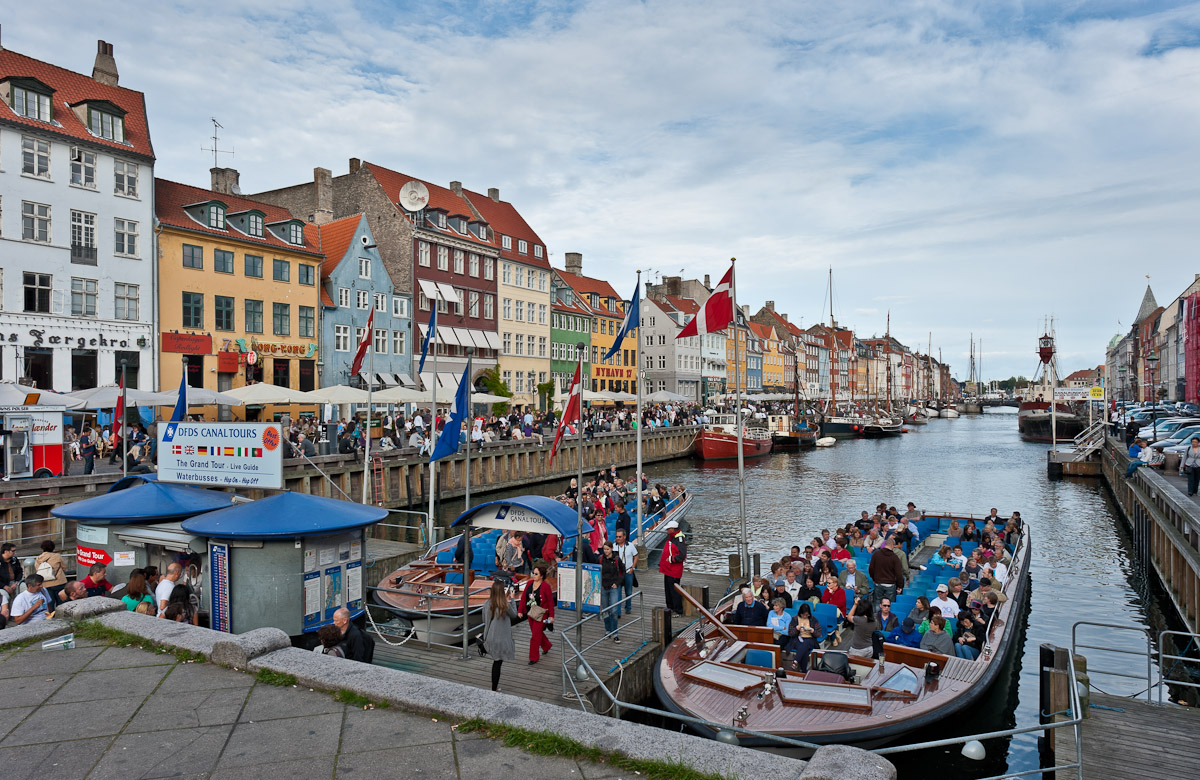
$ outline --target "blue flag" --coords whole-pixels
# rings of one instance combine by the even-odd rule
[[[468,419],[470,412],[468,405],[469,377],[465,368],[458,387],[454,406],[449,419],[444,426],[438,439],[430,459],[430,463],[454,454],[458,451],[462,425],[464,421]]]
[[[640,302],[640,281],[635,287],[632,299],[626,307],[625,317],[617,334],[612,346],[603,357],[605,361],[618,352],[625,336],[638,327]]]
[[[423,373],[423,369],[430,346],[435,336],[437,321],[437,312],[436,301],[432,301],[434,305],[432,309],[426,335],[423,342],[421,358],[419,363],[418,374]]]
[[[184,366],[183,372],[178,393],[177,402],[171,415],[170,422],[179,422],[184,420],[186,416],[188,407],[187,398],[187,367]]]

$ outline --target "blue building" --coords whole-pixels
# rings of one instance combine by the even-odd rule
[[[369,382],[376,390],[401,384],[413,387],[413,337],[410,295],[397,293],[390,277],[383,264],[366,219],[361,213],[319,225],[309,224],[306,228],[309,237],[325,255],[322,270],[319,335],[321,359],[318,363],[320,387],[344,384],[365,388]],[[366,360],[356,378],[350,374],[355,353],[373,310],[373,367]]]
[[[744,391],[752,393],[761,393],[763,389],[763,343],[755,329],[756,323],[750,323],[746,354],[746,384]]]

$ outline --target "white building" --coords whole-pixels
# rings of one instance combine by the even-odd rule
[[[111,44],[100,41],[91,78],[0,48],[0,246],[0,380],[24,380],[46,389],[69,391],[117,382],[125,360],[130,387],[156,389],[155,324],[154,160],[143,94],[120,87]]]
[[[702,365],[701,342],[706,336],[695,336],[677,339],[677,334],[694,315],[683,311],[675,306],[665,297],[643,300],[641,316],[641,348],[643,369],[647,382],[645,388],[648,393],[664,390],[680,394],[693,401],[700,401]]]

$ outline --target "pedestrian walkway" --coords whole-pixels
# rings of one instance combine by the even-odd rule
[[[280,687],[261,682],[252,675],[201,662],[182,662],[172,654],[82,641],[72,650],[42,651],[38,643],[27,649],[0,651],[0,683],[3,687],[6,716],[0,726],[0,778],[120,779],[169,777],[260,780],[264,777],[383,778],[399,776],[436,778],[553,779],[605,780],[624,776],[615,767],[527,753],[475,734],[459,733],[451,722],[385,709],[366,709],[341,703],[329,694],[291,686]]]

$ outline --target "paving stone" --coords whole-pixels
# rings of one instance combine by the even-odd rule
[[[212,768],[233,726],[226,725],[203,728],[194,728],[123,735],[116,739],[87,780],[126,780],[130,778],[156,778],[176,776],[183,774],[203,774]]]
[[[352,708],[347,711],[342,734],[342,753],[350,753],[392,747],[398,744],[414,745],[444,742],[449,743],[453,738],[452,721],[440,718],[436,724],[430,717],[382,709],[366,710]]]
[[[94,671],[83,671],[74,675],[48,700],[48,704],[58,704],[72,702],[83,702],[104,701],[114,695],[145,697],[149,695],[167,675],[170,668],[162,666],[139,667]]]
[[[562,780],[566,778],[581,778],[582,774],[576,762],[571,758],[542,756],[526,753],[518,749],[506,748],[499,742],[491,739],[464,742],[456,745],[459,773],[464,778],[501,777],[521,778],[525,780]]]
[[[222,688],[179,692],[171,690],[164,685],[148,698],[127,727],[125,732],[130,733],[231,724],[236,722],[247,698],[247,690],[243,688]]]
[[[38,642],[70,633],[72,629],[71,624],[63,620],[55,619],[49,619],[36,622],[9,626],[0,632],[0,647],[5,647],[32,640]]]
[[[20,724],[26,717],[37,709],[37,705],[33,706],[5,708],[5,715],[3,719],[0,719],[0,739],[2,739]]]
[[[343,716],[339,713],[301,718],[279,719],[253,723],[238,723],[218,764],[219,768],[257,764],[273,764],[277,762],[314,757],[335,755],[338,750]]]
[[[160,653],[148,651],[133,647],[108,646],[104,649],[99,656],[89,663],[85,670],[90,671],[136,667],[143,667],[153,665],[173,665],[178,661],[171,653]]]
[[[115,734],[121,731],[129,716],[142,702],[142,698],[114,698],[103,700],[103,707],[92,717],[87,716],[86,708],[77,702],[43,705],[25,719],[0,742],[1,747],[42,743],[56,741],[68,736],[75,739],[82,739]]]
[[[111,736],[91,739],[76,739],[72,741],[5,748],[0,748],[0,777],[37,778],[41,780],[82,780],[101,757],[111,742]]]
[[[613,766],[586,762],[577,762],[583,780],[639,780],[639,776],[630,771],[621,770]]]
[[[253,676],[245,673],[221,668],[207,663],[179,663],[167,677],[163,684],[165,689],[178,692],[200,690],[207,690],[215,688],[247,688],[253,685],[255,681]]]
[[[325,756],[295,761],[284,761],[276,762],[267,767],[256,765],[219,768],[209,776],[210,780],[264,780],[268,778],[330,778],[334,776],[335,756]],[[393,777],[401,777],[405,775],[396,773],[394,765],[387,774],[379,776],[375,780]]]
[[[343,713],[346,709],[346,705],[337,701],[329,694],[310,691],[306,688],[281,687],[258,683],[251,691],[239,720],[244,721],[263,721],[273,719],[334,713]]]
[[[450,742],[439,744],[393,748],[357,753],[343,753],[338,759],[335,777],[339,780],[374,780],[397,777],[412,778],[432,778],[438,780],[458,778],[507,778],[508,776],[491,771],[486,771],[475,775],[459,774],[456,770],[454,750]],[[521,780],[534,780],[531,778],[521,778]]]
[[[61,687],[70,679],[71,675],[63,675],[14,678],[6,681],[3,686],[3,699],[6,705],[10,704],[16,707],[34,707],[39,706],[45,702]]]
[[[36,676],[41,675],[47,677],[72,674],[82,669],[102,652],[102,648],[78,648],[44,653],[39,651],[25,650],[14,654],[0,663],[0,679],[6,678]]]

